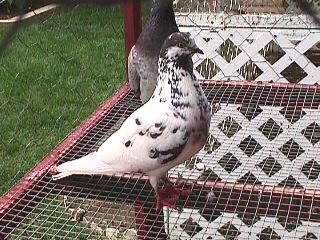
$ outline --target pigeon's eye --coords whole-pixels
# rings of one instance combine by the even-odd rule
[[[178,47],[180,48],[184,48],[184,44],[182,43],[178,43]]]

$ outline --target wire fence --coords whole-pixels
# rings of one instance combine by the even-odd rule
[[[32,24],[23,25],[14,37],[9,37],[10,44],[5,50],[0,62],[1,74],[1,140],[2,169],[4,169],[0,193],[3,194],[42,158],[47,154],[67,135],[95,110],[103,101],[114,93],[125,81],[125,59],[123,33],[123,16],[121,7],[106,8],[91,6],[71,6],[64,9],[57,9],[53,12],[47,13],[45,20]],[[13,31],[11,26],[3,26],[0,30],[2,39]]]
[[[199,79],[209,79],[202,85],[213,109],[209,140],[203,149],[193,158],[169,172],[169,176],[177,180],[183,179],[195,194],[179,201],[180,210],[164,209],[164,215],[153,212],[154,193],[145,178],[139,175],[119,177],[81,176],[73,177],[57,183],[52,181],[48,163],[41,165],[21,183],[20,190],[8,195],[8,205],[0,205],[0,235],[14,239],[190,239],[320,239],[319,226],[319,187],[320,163],[317,159],[320,137],[319,55],[320,37],[316,2],[285,0],[244,0],[240,1],[175,0],[176,20],[181,31],[189,31],[204,52],[204,56],[194,56],[194,71]],[[123,15],[121,6],[111,5],[111,1],[80,2],[48,12],[40,19],[23,24],[19,21],[12,25],[0,27],[0,110],[1,114],[0,150],[1,156],[0,195],[4,194],[48,153],[51,163],[62,162],[80,157],[94,150],[121,125],[124,119],[141,105],[126,85],[111,103],[105,103],[88,124],[69,139],[58,152],[49,152],[82,122],[126,81]],[[144,2],[144,16],[148,14],[150,3]]]
[[[319,84],[317,76],[319,72],[318,66],[319,44],[319,27],[317,23],[311,16],[302,13],[301,9],[291,1],[177,1],[177,20],[182,31],[191,31],[197,42],[205,51],[205,55],[194,57],[196,75],[200,78],[228,81],[254,81],[311,84]]]

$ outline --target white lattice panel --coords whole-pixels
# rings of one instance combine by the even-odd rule
[[[182,13],[177,15],[177,21],[181,31],[186,31],[191,32],[197,43],[204,52],[204,55],[194,57],[194,67],[197,77],[203,79],[207,79],[229,81],[256,81],[290,83],[311,84],[320,84],[320,79],[316,77],[320,75],[320,61],[317,54],[320,54],[319,48],[320,34],[319,28],[312,22],[310,18],[303,15],[299,16],[281,15],[277,14],[253,15],[199,14],[184,14]]]
[[[220,104],[219,110],[215,112],[212,117],[210,129],[211,140],[199,154],[201,158],[194,158],[192,162],[188,162],[184,165],[179,166],[170,172],[170,177],[181,177],[187,179],[199,179],[207,171],[211,171],[224,182],[240,182],[253,181],[260,184],[275,186],[283,184],[288,181],[297,186],[310,189],[320,188],[320,162],[316,155],[320,153],[320,145],[319,141],[320,129],[320,110],[308,109],[303,109],[293,112],[282,107],[258,106],[244,106],[236,104]]]
[[[261,217],[257,216],[253,221],[244,221],[239,215],[232,213],[217,213],[214,219],[210,219],[211,221],[203,217],[200,211],[193,209],[185,209],[180,213],[176,210],[164,211],[166,220],[167,219],[166,225],[169,226],[166,230],[171,240],[183,240],[208,239],[223,240],[228,239],[249,240],[272,239],[281,240],[312,239],[320,239],[320,230],[319,232],[320,223],[300,221],[294,222],[285,222],[281,219],[270,217]],[[168,212],[171,218],[167,218]]]
[[[320,97],[318,88],[314,86],[297,86],[293,87],[286,84],[242,83],[229,83],[213,82],[214,89],[204,88],[211,102],[212,114],[210,129],[210,135],[206,144],[199,154],[182,165],[170,170],[169,177],[187,179],[202,180],[207,187],[224,183],[228,184],[239,183],[243,186],[272,189],[276,186],[280,189],[304,191],[305,190],[320,190],[320,162],[318,156],[320,152],[320,112],[319,103]],[[168,210],[167,215],[167,231],[172,239],[275,239],[279,240],[296,239],[319,239],[319,222],[315,222],[318,217],[318,210],[317,205],[305,209],[313,214],[313,220],[306,222],[300,219],[299,214],[288,217],[278,214],[280,206],[276,201],[270,206],[271,201],[269,197],[253,194],[257,199],[251,201],[247,212],[251,212],[251,216],[241,216],[245,210],[239,210],[238,206],[244,203],[250,194],[243,193],[238,201],[232,196],[217,190],[207,193],[205,201],[210,201],[209,205],[204,208],[212,212],[203,214],[204,209],[193,209],[185,208],[180,212]],[[304,208],[290,195],[283,200],[299,213],[299,208]],[[273,209],[267,213],[262,213],[257,210],[264,208]],[[252,201],[258,204],[252,207]],[[230,210],[231,205],[235,207]]]
[[[224,12],[233,13],[238,11],[245,12],[258,12],[270,13],[268,12],[277,13],[291,13],[298,14],[302,12],[296,4],[297,3],[293,0],[240,0],[193,0],[174,0],[175,6],[177,10],[190,13],[217,13]],[[253,8],[259,6],[266,7],[265,9]]]

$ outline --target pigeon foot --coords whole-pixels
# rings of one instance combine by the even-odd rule
[[[157,204],[156,207],[156,211],[158,212],[160,211],[162,207],[167,206],[167,207],[176,209],[176,203],[180,195],[183,196],[188,196],[192,194],[192,191],[188,190],[183,190],[181,187],[182,184],[175,184],[177,185],[170,184],[170,185],[161,190],[158,191],[156,195]]]

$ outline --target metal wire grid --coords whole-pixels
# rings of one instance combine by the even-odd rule
[[[319,27],[311,17],[305,14],[301,14],[294,1],[265,1],[261,0],[245,1],[201,1],[179,0],[176,6],[176,17],[180,30],[191,32],[197,43],[203,50],[205,54],[194,58],[195,72],[198,78],[205,79],[218,80],[282,82],[308,84],[318,84],[318,80],[312,77],[319,74],[319,63],[318,59],[320,38]]]
[[[219,13],[223,12],[232,14],[237,13],[273,13],[300,14],[301,10],[294,0],[228,0],[224,1],[218,0],[175,0],[175,8],[179,11],[188,13],[192,12],[201,13]]]
[[[111,229],[120,229],[116,239],[122,239],[126,230],[136,228],[137,234],[132,238],[160,239],[165,238],[165,230],[171,239],[250,239],[297,239],[306,235],[320,237],[317,230],[319,215],[317,207],[320,202],[318,188],[314,190],[302,189],[286,181],[281,187],[264,185],[248,178],[236,183],[221,180],[215,172],[208,173],[196,180],[192,176],[183,178],[186,183],[185,187],[193,189],[193,195],[188,198],[181,198],[179,205],[182,211],[170,210],[168,224],[163,225],[163,215],[154,213],[154,193],[146,178],[139,175],[126,175],[126,177],[76,176],[65,179],[60,182],[53,182],[47,169],[57,159],[51,159],[52,162],[46,164],[46,168],[36,172],[26,178],[20,187],[28,186],[23,194],[16,196],[8,206],[3,205],[0,216],[0,233],[14,239],[46,239],[50,238],[61,239],[104,239],[105,233]],[[256,102],[261,105],[278,106],[296,106],[317,109],[319,105],[320,91],[314,87],[305,87],[253,85],[213,82],[203,84],[211,104],[219,109],[216,103],[238,104]],[[67,150],[59,150],[59,162],[75,159],[93,151],[105,136],[111,134],[111,130],[124,116],[126,117],[140,105],[131,93],[127,93],[128,87],[123,94],[107,113],[97,113],[100,119],[87,127],[89,131],[82,136],[78,134],[65,146]],[[201,152],[197,157],[201,160],[208,159],[208,154]],[[113,219],[118,215],[125,213],[127,218]],[[36,176],[40,176],[33,184],[27,183]],[[185,170],[177,169],[172,172],[183,174]],[[295,96],[295,101],[290,101],[290,97]],[[72,212],[70,208],[77,210]],[[69,220],[75,218],[74,222]]]
[[[115,16],[121,19],[117,21],[112,21],[112,15],[105,16],[113,10],[103,8],[74,6],[64,10],[68,13],[48,15],[45,21],[40,21],[36,24],[24,25],[17,34],[15,38],[10,38],[11,45],[6,50],[0,62],[1,81],[0,112],[4,114],[0,121],[2,132],[0,152],[5,151],[0,165],[5,167],[4,174],[8,176],[0,187],[0,196],[20,178],[25,174],[26,169],[30,169],[62,139],[103,101],[108,93],[115,91],[121,86],[125,78],[125,63],[123,31],[123,22],[120,8],[114,8]],[[9,165],[14,162],[23,167],[14,169]],[[34,130],[28,125],[30,121],[39,127]],[[93,19],[91,26],[80,28],[86,25],[88,19]],[[1,40],[9,30],[1,29]],[[61,96],[64,91],[68,92],[70,96]],[[96,27],[100,30],[90,34]],[[47,132],[47,135],[41,137],[42,132]],[[57,106],[61,106],[61,110],[57,110]],[[97,67],[103,63],[103,68]]]
[[[319,237],[316,230],[318,226],[318,211],[316,207],[319,202],[316,196],[317,192],[300,196],[300,187],[287,180],[282,185],[298,190],[283,190],[283,188],[255,188],[261,184],[249,175],[234,186],[235,180],[221,170],[219,175],[214,172],[205,172],[198,185],[194,185],[193,175],[186,176],[186,170],[179,170],[178,178],[180,173],[189,180],[187,186],[193,187],[198,196],[192,196],[188,200],[182,199],[180,205],[184,207],[182,214],[173,210],[168,214],[170,224],[164,228],[161,224],[163,216],[157,217],[154,213],[148,202],[154,202],[153,193],[146,179],[135,176],[123,179],[102,177],[76,177],[57,184],[51,182],[49,174],[43,177],[11,208],[9,213],[4,214],[1,218],[1,226],[5,227],[3,232],[11,232],[10,237],[20,239],[27,238],[67,238],[71,239],[78,238],[101,238],[110,226],[122,230],[118,235],[118,239],[123,239],[125,230],[137,224],[139,237],[146,235],[154,237],[164,234],[164,229],[172,238],[176,236],[197,239],[233,239],[237,238],[242,239],[254,238],[265,239],[294,239],[305,236],[301,233],[306,232],[305,239]],[[273,106],[282,105],[272,99],[272,93],[266,90],[259,92],[263,87],[255,86],[254,90],[247,86],[220,85],[213,83],[207,86],[207,93],[214,98],[213,104],[215,108],[224,108],[224,115],[230,115],[233,110],[224,107],[233,105],[237,107],[245,103],[251,103],[256,101],[255,96],[259,98],[267,95],[268,101],[261,103]],[[138,102],[130,94],[121,100],[110,115],[108,121],[100,122],[107,127],[93,129],[62,159],[72,159],[85,155],[94,149],[112,132],[111,128],[119,123],[138,106]],[[284,100],[283,106],[288,105],[285,101],[287,97],[294,96],[300,97],[307,93],[304,88],[293,91],[289,88],[275,86],[278,97],[290,93],[285,97],[279,97]],[[124,225],[122,220],[114,221],[107,216],[113,216],[120,212],[119,208],[128,209],[132,217],[136,211],[136,219],[130,218]],[[220,119],[226,121],[222,125],[218,136],[231,135],[233,127],[232,119]],[[84,216],[86,220],[82,219],[72,222],[67,220],[78,217],[63,205],[65,201],[69,202],[73,209],[86,211]],[[318,96],[311,88],[308,99],[297,102],[307,108],[309,103],[316,104],[318,99],[311,99]],[[222,55],[234,57],[235,53],[232,44],[227,44],[222,50]],[[211,159],[207,152],[202,152],[197,158],[203,161]],[[206,146],[212,151],[216,150],[215,140]],[[227,159],[226,164],[230,168],[238,162]],[[243,149],[248,150],[255,147],[248,143]],[[147,201],[148,208],[139,203]],[[244,73],[249,72],[249,68],[243,68]],[[23,222],[16,230],[16,223]],[[294,228],[295,224],[306,228]],[[146,230],[139,226],[149,225]],[[210,179],[209,184],[201,182]],[[243,112],[249,112],[250,108],[246,108]],[[121,204],[111,204],[113,200]],[[259,110],[253,108],[253,114]],[[269,185],[277,186],[270,181]],[[290,236],[287,232],[292,228]],[[284,112],[291,112],[290,108]],[[294,148],[291,144],[288,149]],[[100,207],[93,208],[94,204]],[[267,205],[267,210],[262,209]],[[234,2],[228,6],[237,4]],[[216,105],[219,99],[220,105]],[[155,218],[159,220],[159,226]],[[171,230],[177,227],[177,231]],[[201,213],[199,217],[198,208]],[[271,127],[267,126],[266,131]],[[269,163],[266,161],[263,166]],[[264,194],[260,193],[269,190]],[[318,134],[317,130],[312,130]],[[267,213],[268,217],[263,216]]]
[[[234,93],[229,96],[235,96],[239,101],[229,98],[224,100],[226,93],[222,94],[222,99],[216,99],[212,102],[218,101],[221,106],[212,117],[211,132],[214,140],[210,142],[213,147],[204,147],[199,156],[195,157],[190,169],[190,162],[179,166],[170,172],[170,177],[177,177],[218,182],[239,183],[246,185],[277,186],[289,187],[296,189],[319,189],[319,171],[318,162],[315,161],[319,148],[317,144],[320,131],[319,127],[310,129],[307,125],[314,127],[320,118],[318,105],[311,106],[313,114],[309,116],[308,123],[299,122],[299,119],[304,117],[301,113],[301,109],[310,109],[310,103],[319,98],[318,95],[309,94],[299,89],[291,90],[274,87],[259,93],[259,86],[249,86],[248,88],[240,89],[225,88]],[[248,212],[253,211],[247,217],[237,213],[215,213],[215,218],[210,220],[202,216],[201,211],[192,207],[185,209],[180,213],[174,210],[167,214],[171,227],[167,229],[174,237],[181,239],[230,239],[280,239],[308,239],[318,235],[318,222],[308,223],[300,221],[299,217],[267,217],[259,215],[257,208],[255,214],[249,203],[246,207]],[[263,130],[265,134],[274,132],[275,122],[263,125],[276,116],[269,114],[261,119],[257,127],[254,118],[261,114],[263,108],[273,109],[274,114],[281,109],[285,109],[282,113],[296,125],[292,128],[288,127],[298,139],[302,137],[316,145],[310,148],[310,143],[305,142],[304,151],[308,153],[304,155],[298,160],[294,160],[299,154],[300,146],[293,141],[282,145],[289,149],[280,154],[280,158],[291,158],[290,161],[280,164],[272,157],[265,158],[269,155],[278,156],[279,145],[273,141],[286,142],[290,137],[277,129],[276,136],[267,135],[270,139],[261,145],[257,145],[265,136],[254,133]],[[241,113],[251,120],[249,124],[244,123],[231,127],[237,117],[237,108],[241,110],[241,103],[247,105],[246,110]],[[233,138],[232,141],[240,144],[220,144],[221,134],[226,143],[240,128],[248,131]],[[290,197],[286,196],[286,205],[290,208],[301,207],[301,203],[297,203],[294,196]],[[236,206],[242,205],[241,201],[251,198],[255,193],[249,191],[248,196],[234,201]],[[241,148],[241,140],[249,135],[255,137],[254,141],[248,140]],[[238,153],[243,151],[248,154],[243,161],[239,161]],[[222,192],[208,195],[215,200],[220,199]],[[299,129],[300,124],[309,130],[303,130],[304,137]],[[283,211],[280,205],[275,206],[275,211]],[[232,124],[222,125],[228,119]],[[285,174],[278,174],[282,169]],[[263,129],[257,129],[261,124]],[[303,181],[294,179],[300,177]],[[248,107],[250,103],[255,106]],[[264,157],[263,151],[267,153]],[[227,136],[232,131],[231,136]],[[298,209],[296,214],[300,214]],[[259,167],[263,170],[258,171]]]

